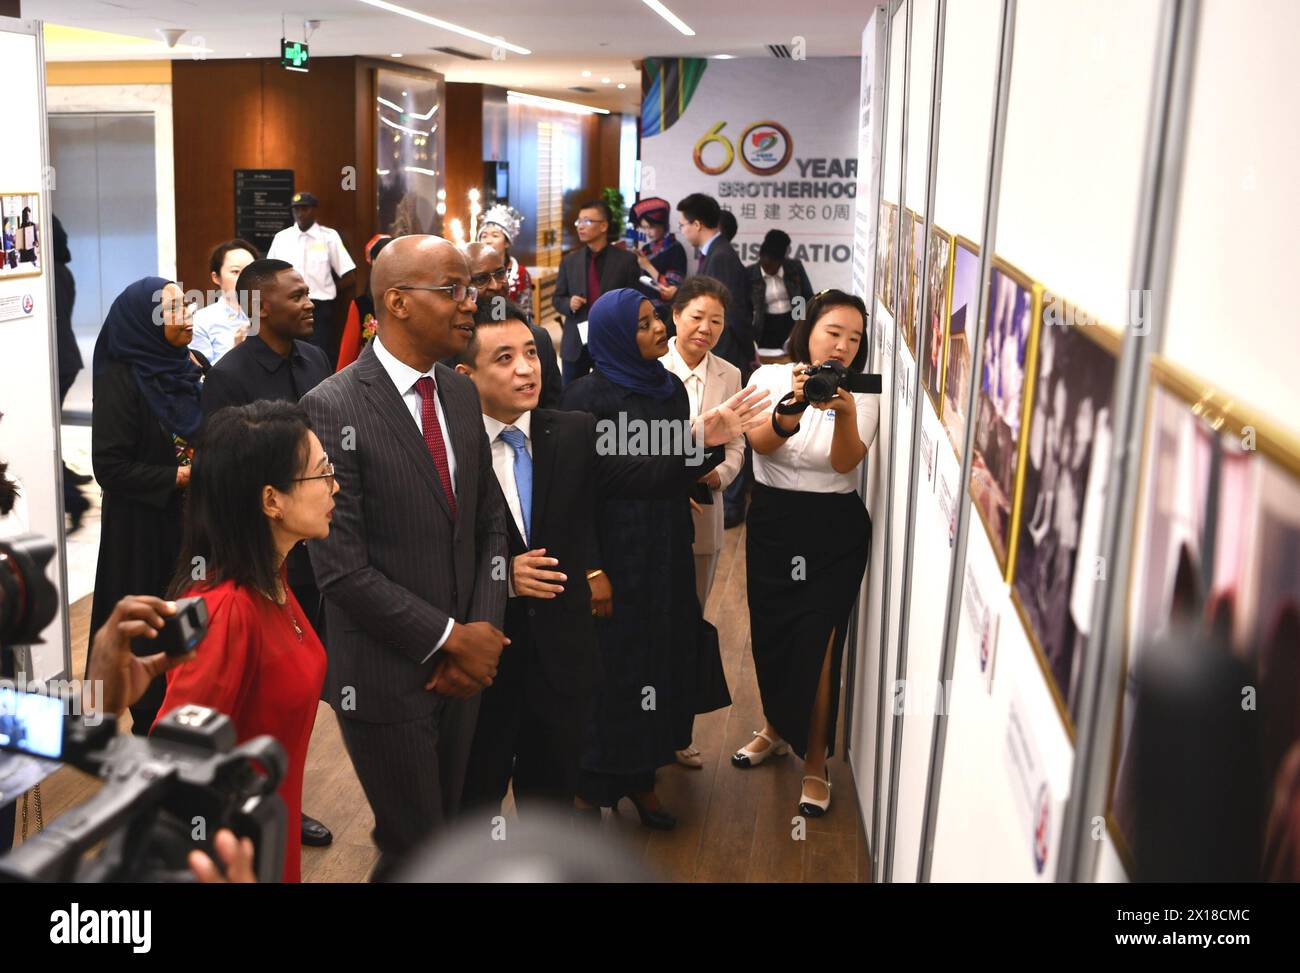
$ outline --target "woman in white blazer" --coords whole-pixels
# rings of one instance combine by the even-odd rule
[[[735,366],[711,353],[723,332],[730,294],[724,285],[709,276],[692,276],[680,285],[673,301],[673,316],[677,335],[669,341],[669,351],[661,361],[686,386],[692,419],[725,401],[741,389],[741,374]],[[745,443],[743,435],[725,444],[725,461],[702,477],[692,501],[695,536],[693,550],[695,559],[696,585],[701,611],[705,609],[721,549],[724,531],[723,492],[736,476],[743,464]],[[702,756],[693,745],[676,753],[678,762],[691,767],[703,767]]]

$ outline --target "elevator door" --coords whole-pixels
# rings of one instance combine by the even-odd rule
[[[72,259],[69,265],[77,287],[72,322],[85,365],[65,403],[65,413],[88,413],[90,405],[90,369],[95,340],[113,299],[132,281],[157,273],[158,259],[154,117],[147,113],[49,114],[50,156],[53,167],[52,208],[67,232]]]

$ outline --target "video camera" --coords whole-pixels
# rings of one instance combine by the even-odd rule
[[[276,882],[281,878],[288,814],[276,790],[288,766],[284,748],[271,736],[260,736],[237,746],[235,724],[226,716],[203,706],[181,706],[159,721],[148,738],[117,734],[117,719],[109,714],[91,721],[80,715],[80,693],[57,695],[0,683],[0,749],[68,764],[100,778],[104,785],[92,798],[66,813],[0,860],[0,881],[142,881],[193,882],[187,863],[188,851],[198,848],[217,861],[212,844],[221,827],[254,839],[258,882]],[[37,535],[0,540],[0,657],[10,674],[8,653],[16,646],[36,643],[55,614],[59,593],[44,574],[55,545]],[[184,611],[172,617],[181,646],[192,649],[206,633],[206,611]],[[96,857],[86,855],[103,843]]]

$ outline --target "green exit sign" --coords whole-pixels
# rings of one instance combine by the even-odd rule
[[[288,69],[306,72],[309,66],[309,52],[307,44],[300,42],[290,42],[282,38],[281,45],[281,65]]]

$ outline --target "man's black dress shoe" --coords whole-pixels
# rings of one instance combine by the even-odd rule
[[[318,847],[329,846],[332,842],[332,833],[323,823],[303,813],[301,819],[301,840],[303,845]]]

